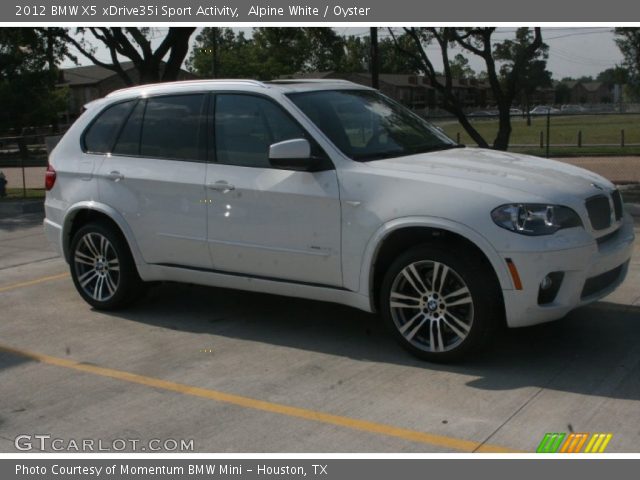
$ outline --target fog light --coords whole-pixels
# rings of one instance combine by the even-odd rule
[[[539,285],[538,300],[538,304],[541,305],[552,303],[555,299],[560,289],[564,276],[564,272],[551,272],[543,278]]]

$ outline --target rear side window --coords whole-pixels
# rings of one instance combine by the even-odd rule
[[[90,153],[101,153],[103,154],[110,153],[123,122],[124,122],[137,100],[133,100],[113,105],[104,110],[94,121],[86,132],[84,138],[84,150]]]
[[[203,134],[206,124],[206,117],[204,113],[205,95],[201,94],[157,97],[147,99],[142,128],[140,146],[140,155],[144,157],[186,160],[205,160],[206,140]],[[135,132],[135,125],[132,125],[132,132]]]
[[[142,128],[142,124],[146,101],[143,100],[138,103],[130,114],[124,126],[121,131],[118,139],[112,152],[117,155],[122,155],[137,156],[140,152],[140,137]]]

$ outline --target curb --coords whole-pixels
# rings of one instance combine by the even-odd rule
[[[0,201],[0,217],[8,217],[23,214],[44,212],[44,199],[27,199],[29,200],[5,201]]]

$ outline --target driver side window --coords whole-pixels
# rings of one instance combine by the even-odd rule
[[[257,96],[237,94],[216,94],[214,130],[217,163],[249,167],[270,168],[269,155],[269,148],[271,144],[296,138],[307,138],[305,132],[279,107],[269,100]]]

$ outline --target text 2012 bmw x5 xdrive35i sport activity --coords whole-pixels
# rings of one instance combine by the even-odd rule
[[[141,294],[145,282],[167,280],[264,292],[336,302],[372,312],[380,312],[403,347],[428,360],[447,361],[461,356],[482,343],[493,325],[504,321],[513,328],[560,318],[576,307],[598,299],[613,291],[626,277],[634,237],[631,219],[624,213],[621,195],[609,181],[591,172],[546,159],[459,146],[430,124],[374,90],[343,81],[293,81],[266,83],[251,81],[198,81],[144,86],[118,91],[90,104],[52,152],[47,177],[45,232],[70,265],[72,278],[82,298],[98,309],[122,308]]]

